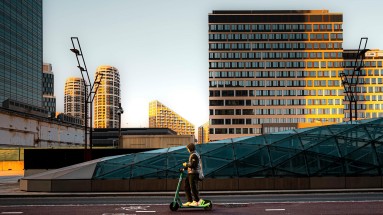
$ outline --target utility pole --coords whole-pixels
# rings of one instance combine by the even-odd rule
[[[93,84],[91,82],[86,65],[83,53],[81,49],[80,43],[78,37],[71,37],[72,47],[74,48],[70,49],[76,56],[78,66],[77,66],[80,71],[85,88],[85,112],[84,117],[85,137],[84,158],[85,162],[91,160],[91,152],[93,144],[92,141],[92,132],[93,128],[92,124],[93,120],[93,102],[94,98],[102,79],[103,74],[99,75],[97,74]],[[89,140],[90,151],[88,151],[87,145]],[[90,114],[88,118],[88,110],[89,110]]]

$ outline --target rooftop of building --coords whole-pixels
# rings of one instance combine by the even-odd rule
[[[329,10],[213,10],[212,14],[325,14],[330,13]]]

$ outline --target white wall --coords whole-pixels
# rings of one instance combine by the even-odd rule
[[[0,112],[0,147],[4,146],[25,147],[58,147],[79,146],[84,144],[84,132],[83,128],[64,123],[52,122],[49,120],[44,120],[36,118],[28,118],[24,116],[5,112]]]

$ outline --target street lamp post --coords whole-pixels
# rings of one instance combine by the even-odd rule
[[[92,151],[92,133],[93,127],[92,129],[93,109],[93,101],[96,93],[100,84],[103,74],[97,74],[93,84],[91,82],[86,65],[83,53],[81,49],[80,43],[78,37],[71,37],[71,40],[73,48],[69,50],[71,50],[76,56],[78,67],[81,73],[82,78],[85,88],[85,97],[84,101],[85,107],[84,121],[85,133],[85,146],[84,157],[86,161],[91,160],[91,151],[88,152],[87,148],[88,142],[89,137],[89,147]],[[90,114],[88,118],[88,110],[90,107]],[[89,122],[89,127],[88,125]]]
[[[119,119],[119,126],[118,141],[118,146],[122,145],[121,144],[121,113],[122,115],[124,111],[123,110],[121,106],[121,102],[119,103],[119,107],[117,111],[117,112]]]

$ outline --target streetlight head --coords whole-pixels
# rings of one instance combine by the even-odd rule
[[[74,48],[69,50],[71,50],[71,51],[77,55],[80,55],[80,51],[78,49]]]
[[[85,71],[85,69],[83,67],[79,66],[77,66],[81,71]]]

